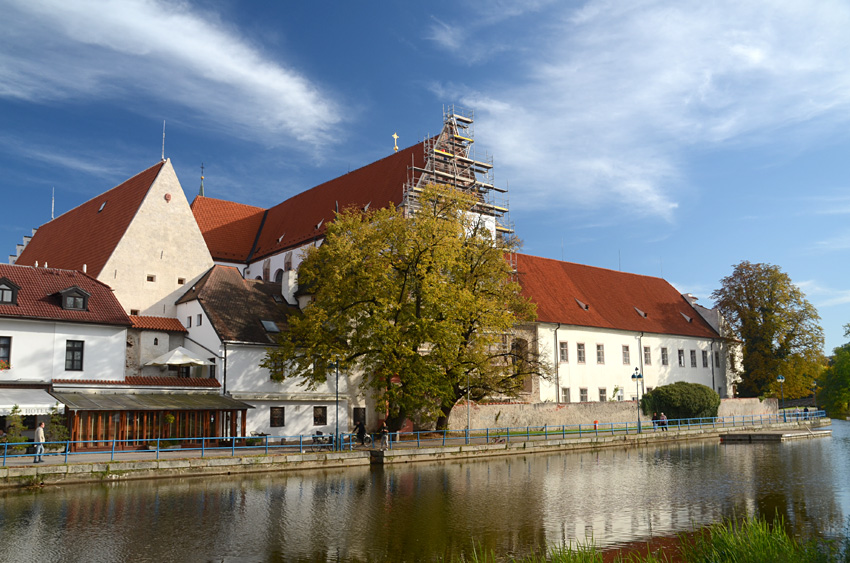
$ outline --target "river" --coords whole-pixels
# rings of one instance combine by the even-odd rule
[[[15,561],[426,561],[469,555],[473,544],[501,555],[521,555],[548,546],[591,539],[599,546],[610,546],[678,533],[728,517],[745,515],[782,516],[790,533],[802,536],[841,534],[850,509],[850,422],[833,421],[833,437],[772,444],[721,444],[714,440],[579,453],[559,453],[368,468],[275,473],[240,477],[181,478],[0,492],[0,562]]]

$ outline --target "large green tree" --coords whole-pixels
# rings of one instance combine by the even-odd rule
[[[549,367],[536,354],[536,343],[520,335],[517,326],[535,320],[535,306],[522,295],[507,257],[517,249],[515,239],[493,237],[482,215],[472,212],[478,202],[473,196],[442,186],[427,186],[409,208],[353,209],[342,210],[328,228],[324,243],[307,251],[298,273],[299,286],[313,296],[301,314],[290,317],[289,329],[280,333],[279,347],[269,350],[265,363],[274,378],[301,377],[313,385],[324,382],[337,362],[341,369],[362,372],[361,388],[374,397],[378,410],[388,410],[391,430],[412,416],[444,423],[453,406],[468,395],[475,401],[493,395],[515,396],[534,374],[548,375]]]
[[[846,417],[850,412],[850,342],[839,347],[835,348],[828,367],[818,381],[818,403],[826,409],[830,417]],[[850,323],[845,327],[845,337],[850,337]]]
[[[779,393],[778,375],[785,376],[784,393],[786,398],[802,397],[809,393],[812,382],[823,369],[823,330],[819,324],[820,318],[814,306],[809,303],[804,294],[778,266],[761,263],[755,264],[745,261],[735,266],[732,274],[721,280],[722,287],[711,294],[715,304],[742,343],[743,364],[738,389],[739,396],[752,397]]]

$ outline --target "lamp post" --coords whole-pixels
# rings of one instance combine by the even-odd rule
[[[467,422],[465,442],[468,446],[470,438],[470,379],[469,372],[467,369],[467,399],[466,403],[467,413]]]
[[[636,385],[636,393],[637,415],[637,423],[638,433],[641,433],[640,405],[639,394],[640,382],[643,376],[640,372],[639,368],[635,367],[635,372],[631,376]]]
[[[336,381],[335,387],[336,397],[335,406],[336,410],[335,415],[335,424],[334,449],[340,449],[339,444],[339,363],[338,359],[331,364],[335,367]]]
[[[784,408],[784,385],[785,377],[781,375],[777,376],[777,380],[780,384],[781,394],[781,399],[780,408],[783,414],[783,422],[787,422],[786,415]]]
[[[815,410],[817,410],[816,392],[818,381],[814,380],[811,385],[812,393],[812,404]]]

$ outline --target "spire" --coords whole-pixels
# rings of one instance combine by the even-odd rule
[[[202,162],[201,167],[201,179],[199,191],[199,196],[203,197],[205,196],[204,191],[204,166]]]

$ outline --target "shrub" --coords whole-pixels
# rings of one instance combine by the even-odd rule
[[[17,443],[23,444],[29,440],[22,433],[25,429],[20,409],[18,405],[14,405],[10,413],[6,419],[7,424],[5,441],[10,444]],[[11,449],[15,452],[21,452],[25,450],[25,446],[21,445]]]
[[[50,408],[50,421],[46,428],[46,435],[45,437],[47,442],[63,442],[69,440],[69,432],[67,426],[67,419],[65,414],[59,412],[58,403]]]
[[[664,412],[668,419],[700,418],[711,417],[716,417],[720,403],[720,396],[709,387],[699,384],[684,382],[677,382],[672,384],[659,387],[644,395],[641,401],[641,407],[645,415]]]

